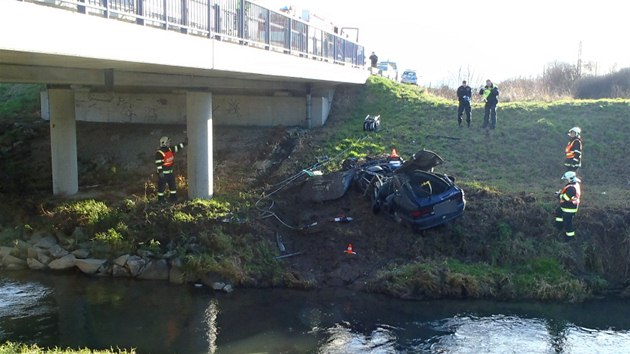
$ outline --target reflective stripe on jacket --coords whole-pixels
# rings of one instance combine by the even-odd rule
[[[158,173],[160,172],[169,173],[173,169],[175,153],[169,148],[165,149],[161,149],[157,151],[156,156],[156,161],[155,161],[157,168]]]
[[[567,159],[580,158],[581,154],[581,139],[577,138],[570,140],[565,149],[565,154]],[[580,144],[576,144],[577,141]]]
[[[578,209],[580,202],[580,198],[581,190],[578,182],[568,183],[568,184],[564,186],[559,195],[560,201],[560,207],[563,212],[572,213],[576,213]]]

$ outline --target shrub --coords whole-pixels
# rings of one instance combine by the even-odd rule
[[[53,210],[53,217],[55,226],[68,234],[72,232],[77,227],[84,227],[89,230],[95,229],[97,223],[102,222],[108,218],[113,211],[103,202],[90,199],[86,200],[65,203],[58,206]]]
[[[22,84],[0,84],[0,102],[3,102],[0,106],[0,119],[33,118],[39,117],[40,105],[40,91],[43,89],[44,85]]]
[[[626,98],[630,97],[630,68],[626,68],[617,72],[602,76],[597,77],[593,76],[583,78],[577,81],[574,90],[574,97],[584,99],[589,98],[593,99],[604,98]]]
[[[129,253],[135,248],[132,241],[125,238],[125,237],[118,229],[111,228],[104,232],[97,232],[92,239],[93,243],[93,251],[98,254],[105,256],[113,254],[118,255]]]

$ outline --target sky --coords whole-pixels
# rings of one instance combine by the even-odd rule
[[[593,63],[599,76],[630,66],[630,46],[627,38],[630,34],[630,2],[623,0],[530,0],[526,1],[400,0],[374,1],[336,0],[252,0],[273,10],[289,5],[296,9],[307,9],[312,13],[326,18],[341,27],[358,27],[358,40],[365,48],[367,57],[374,51],[381,60],[395,61],[400,70],[415,69],[419,76],[419,83],[426,86],[437,87],[442,85],[457,86],[462,79],[468,79],[471,86],[479,85],[489,79],[496,83],[513,78],[534,78],[542,75],[545,67],[557,62],[576,64],[581,50],[582,63]]]

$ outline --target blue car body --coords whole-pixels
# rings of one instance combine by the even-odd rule
[[[372,203],[372,210],[376,213],[383,211],[393,217],[397,222],[409,225],[415,229],[420,230],[428,229],[445,224],[463,215],[465,208],[465,193],[455,182],[453,177],[443,174],[433,172],[434,167],[443,163],[442,158],[432,151],[422,150],[414,154],[410,161],[406,161],[396,168],[391,168],[391,161],[382,161],[380,172],[377,164],[373,162],[368,166],[359,170],[357,180],[366,185],[365,181],[369,178],[370,182],[365,189],[365,194],[370,196]]]

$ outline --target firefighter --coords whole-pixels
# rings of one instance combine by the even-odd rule
[[[569,130],[568,135],[570,139],[565,148],[565,160],[564,165],[568,171],[572,171],[576,172],[581,166],[582,148],[581,129],[578,127],[574,127]]]
[[[160,145],[157,151],[155,160],[158,176],[158,202],[165,202],[165,188],[168,183],[169,190],[169,201],[174,202],[177,200],[176,191],[176,181],[173,168],[175,155],[178,151],[184,148],[187,144],[185,141],[174,146],[171,145],[171,139],[167,136],[162,136],[159,141]]]
[[[575,230],[573,224],[573,219],[577,212],[580,202],[580,196],[581,192],[580,185],[581,180],[576,175],[575,171],[567,171],[562,177],[566,184],[557,194],[559,197],[559,205],[556,210],[555,217],[556,226],[560,229],[564,229],[566,236],[571,240],[575,235]]]

